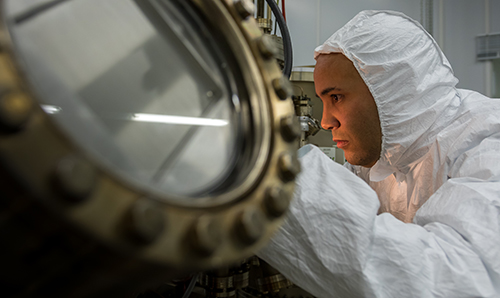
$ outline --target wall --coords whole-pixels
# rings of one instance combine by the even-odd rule
[[[291,35],[294,52],[294,66],[314,65],[313,52],[315,47],[323,43],[326,39],[358,13],[359,11],[369,9],[388,9],[400,11],[418,20],[420,19],[420,1],[410,0],[353,0],[349,1],[339,0],[286,0],[286,12],[288,25]]]
[[[460,81],[457,87],[470,89],[485,93],[491,92],[487,82],[488,77],[487,73],[497,69],[492,63],[478,62],[475,58],[475,36],[486,33],[486,19],[489,19],[488,25],[491,33],[500,32],[500,0],[439,0],[434,0],[433,34],[453,66],[456,75]],[[293,43],[294,55],[294,67],[314,65],[313,52],[315,47],[325,41],[330,35],[353,17],[358,12],[365,9],[387,9],[400,11],[417,20],[422,22],[422,5],[426,2],[422,0],[353,0],[349,1],[339,0],[286,0],[286,12],[288,25]],[[491,80],[492,84],[500,77],[500,73],[492,75]],[[489,3],[489,10],[485,12],[486,1]],[[500,85],[495,89],[500,91]]]
[[[500,18],[498,17],[500,14],[500,0],[490,0],[488,8],[489,8],[488,15],[489,22],[488,24],[489,28],[488,29],[490,33],[500,33]],[[491,96],[498,98],[500,98],[500,59],[496,59],[491,62],[490,68],[492,72],[491,77]]]
[[[442,10],[439,14],[442,18],[443,29],[441,30],[444,34],[441,38],[439,32],[434,32],[437,39],[441,41],[440,45],[452,65],[456,75],[460,81],[457,87],[475,90],[487,95],[492,95],[492,87],[490,86],[493,81],[490,77],[492,69],[491,62],[479,61],[475,60],[475,39],[477,35],[486,34],[488,29],[490,33],[500,32],[500,21],[498,17],[500,13],[500,0],[481,1],[461,0],[438,0],[436,4],[437,11]],[[489,9],[487,7],[489,2]]]

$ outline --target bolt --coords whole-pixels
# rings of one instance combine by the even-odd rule
[[[64,157],[58,161],[54,174],[56,189],[62,196],[64,198],[72,202],[81,202],[89,197],[96,185],[97,175],[95,168],[85,160],[78,156],[71,154]]]
[[[295,154],[285,153],[283,153],[280,157],[278,163],[278,167],[280,171],[280,175],[283,181],[285,182],[289,182],[294,180],[297,175],[300,171],[300,163],[299,163]]]
[[[237,0],[234,4],[235,7],[239,15],[244,19],[248,18],[249,16],[254,15],[255,11],[255,6],[253,2],[249,0]]]
[[[222,238],[221,230],[220,227],[215,220],[206,216],[202,216],[196,220],[188,234],[188,240],[195,252],[197,252],[200,256],[205,257],[212,255],[219,246]]]
[[[25,124],[28,120],[32,110],[31,102],[26,95],[19,91],[15,90],[11,87],[3,85],[0,85],[0,124],[3,129],[11,132],[20,130]]]
[[[264,208],[267,214],[271,218],[277,218],[283,215],[287,210],[289,206],[290,202],[285,191],[280,187],[275,186],[270,188],[266,191],[263,203]]]
[[[129,216],[129,231],[132,238],[141,244],[150,244],[161,235],[165,227],[165,221],[164,214],[157,203],[147,199],[140,199],[133,204],[130,210]]]
[[[297,117],[294,115],[290,115],[292,116],[283,117],[280,122],[280,128],[281,134],[284,139],[289,142],[292,142],[296,140],[300,137],[301,133],[301,129],[300,124]]]
[[[264,221],[265,219],[262,213],[257,209],[253,208],[249,208],[240,213],[238,217],[237,215],[235,226],[235,231],[236,237],[239,242],[244,245],[251,245],[257,241],[264,233]]]
[[[261,38],[258,39],[257,44],[259,50],[264,59],[270,59],[277,55],[277,48],[272,38],[268,35],[264,34]]]
[[[273,87],[278,97],[282,100],[283,100],[287,99],[290,94],[292,94],[292,87],[288,79],[282,76],[279,78],[275,78],[272,82]]]

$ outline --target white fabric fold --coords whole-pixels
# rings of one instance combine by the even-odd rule
[[[419,211],[414,224],[403,223],[388,213],[377,215],[379,201],[375,192],[363,181],[343,167],[332,161],[316,147],[308,145],[309,150],[300,160],[303,170],[299,176],[296,192],[284,226],[265,248],[256,254],[293,282],[317,297],[465,297],[499,297],[500,275],[500,246],[498,185],[491,184],[485,188],[484,193],[489,199],[484,198],[454,200],[467,192],[467,198],[474,197],[474,187],[469,188],[468,184],[482,183],[468,178],[450,181],[435,194],[437,198],[444,194],[447,198],[433,200]]]

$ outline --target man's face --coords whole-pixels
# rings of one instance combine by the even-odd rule
[[[342,54],[323,54],[318,57],[314,73],[314,78],[316,93],[321,99],[323,103],[322,127],[332,131],[333,140],[344,152],[345,157],[350,164],[371,167],[376,163],[380,156],[382,136],[378,111],[373,97],[351,61]]]

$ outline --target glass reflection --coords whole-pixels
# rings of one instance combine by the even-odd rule
[[[109,1],[89,0],[85,1],[65,1],[52,8],[16,23],[11,29],[15,45],[20,51],[29,71],[29,76],[42,98],[42,108],[57,121],[79,145],[126,178],[170,194],[193,197],[203,196],[220,185],[233,169],[239,146],[239,119],[233,101],[238,98],[227,64],[219,59],[222,55],[214,55],[218,50],[206,42],[206,32],[190,27],[197,25],[170,1],[149,1],[149,7],[137,6],[140,1],[108,0]],[[18,2],[15,12],[24,13]]]

